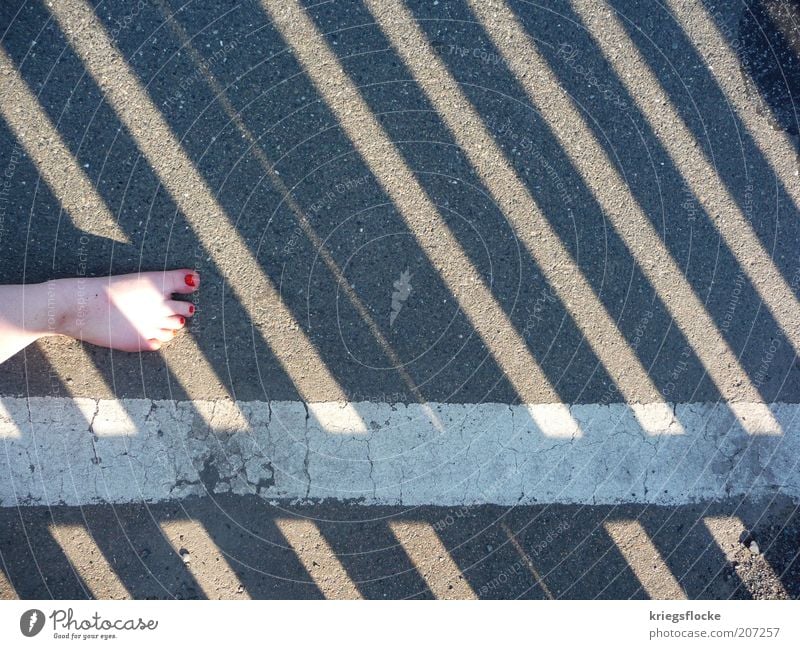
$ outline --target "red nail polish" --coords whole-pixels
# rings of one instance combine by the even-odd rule
[[[194,314],[195,310],[195,306],[194,305],[190,305],[189,308],[189,313],[190,315]]]
[[[184,325],[185,323],[185,318],[182,316],[180,316],[179,321],[181,325]]]
[[[196,282],[194,276],[191,274],[187,274],[185,277],[185,282],[188,286],[192,287],[196,287]]]

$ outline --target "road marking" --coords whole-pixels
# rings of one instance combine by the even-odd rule
[[[96,543],[85,526],[78,524],[49,524],[48,529],[52,537],[61,548],[81,580],[87,587],[95,599],[131,599],[131,595],[122,582],[119,576]]]
[[[389,520],[388,525],[419,574],[425,581],[436,599],[477,599],[476,595],[430,524],[423,522]]]
[[[674,577],[647,533],[639,521],[608,521],[604,523],[604,527],[648,595],[652,599],[687,599],[686,593]]]
[[[243,586],[235,592],[231,592],[230,584],[240,582],[225,556],[200,522],[191,520],[162,521],[160,525],[165,537],[183,562],[189,572],[203,591],[207,599],[230,599],[247,600],[251,598]]]
[[[326,599],[362,599],[360,592],[336,557],[336,554],[324,538],[315,524],[311,520],[279,518],[274,522],[312,579]]]
[[[342,429],[338,403],[314,404],[313,409],[300,402],[156,401],[137,399],[115,401],[59,398],[2,398],[3,426],[15,432],[1,439],[0,506],[148,502],[223,493],[252,494],[268,500],[313,501],[332,499],[380,505],[436,505],[576,503],[589,504],[646,503],[675,505],[747,495],[751,497],[785,495],[800,502],[800,404],[758,404],[771,415],[744,428],[728,405],[709,403],[669,404],[675,415],[660,422],[661,430],[643,431],[632,407],[624,404],[581,404],[569,406],[550,404],[398,404],[359,402],[348,405],[371,425],[366,433],[357,424],[351,430]],[[538,424],[565,407],[583,435],[550,435]],[[83,412],[94,411],[97,431],[92,433]],[[445,426],[442,431],[428,415],[430,409]],[[676,435],[678,419],[684,432]]]

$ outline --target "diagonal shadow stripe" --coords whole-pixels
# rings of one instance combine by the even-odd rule
[[[209,64],[192,44],[191,40],[183,27],[172,14],[169,7],[163,0],[159,0],[158,5],[182,44],[183,49],[187,51],[195,64],[200,70],[230,119],[248,143],[257,157],[270,181],[286,203],[339,285],[343,288],[348,299],[358,314],[365,322],[371,333],[396,369],[405,384],[418,402],[424,403],[425,399],[415,381],[403,365],[402,361],[380,329],[366,306],[360,299],[327,246],[276,170],[273,162],[233,105],[222,86],[213,74]]]
[[[641,390],[651,394],[659,394],[646,370],[623,337],[604,306],[597,298],[587,279],[567,251],[532,197],[524,188],[505,157],[497,147],[492,145],[492,138],[481,119],[433,51],[428,41],[416,25],[411,14],[398,3],[378,3],[367,0],[367,4],[413,74],[448,125],[497,201],[502,206],[514,229],[557,293],[598,357],[619,387],[625,401],[635,401]],[[515,189],[512,194],[523,199],[520,204],[507,191]]]
[[[775,31],[760,24],[764,21],[763,10],[765,3],[770,14],[773,3],[766,0],[752,6],[749,19],[755,23],[754,29],[760,37],[751,46],[756,52],[749,52],[746,44],[736,37],[736,30],[723,23],[728,14],[719,7],[706,7],[707,3],[677,2],[671,1],[666,3],[703,61],[717,72],[714,81],[725,95],[729,103],[736,108],[737,115],[742,121],[764,157],[778,176],[784,190],[790,197],[796,208],[800,210],[800,189],[793,177],[797,177],[797,140],[792,141],[789,133],[798,134],[796,96],[789,107],[784,108],[788,115],[782,119],[774,114],[775,108],[767,101],[776,121],[783,124],[788,133],[774,129],[771,120],[759,119],[758,111],[752,109],[750,88],[759,85],[743,59],[749,55],[768,54],[759,50],[764,38],[775,37]],[[779,64],[784,43],[778,43],[770,53],[779,61],[771,63],[768,70]],[[796,79],[797,63],[800,58],[800,52],[796,52],[789,71]],[[788,2],[782,9],[790,14],[794,11]],[[792,79],[784,77],[784,82],[787,86]]]
[[[661,297],[724,397],[732,401],[745,395],[757,401],[762,399],[730,348],[716,332],[717,328],[636,200],[618,174],[577,109],[562,92],[549,67],[507,6],[499,3],[471,6],[486,24],[509,64],[526,89],[529,97],[547,119],[564,149],[568,152],[573,163],[586,179],[593,178],[600,171],[601,177],[588,184],[593,188],[598,201]],[[732,368],[742,389],[732,391],[729,384]],[[620,204],[632,207],[624,215],[619,213]],[[601,160],[599,167],[589,166],[588,159]],[[591,156],[586,156],[583,148],[589,146]],[[577,127],[579,136],[574,136]]]
[[[160,114],[88,5],[80,0],[71,0],[50,8],[63,30],[89,71],[106,92],[106,97],[139,145],[145,156],[191,224],[199,240],[210,250],[224,250],[223,254],[214,254],[215,262],[264,339],[280,361],[284,369],[293,379],[301,395],[307,398],[316,388],[338,400],[347,401],[342,390],[281,300],[272,282],[264,273],[240,236]],[[342,415],[350,422],[359,422],[358,414],[346,406]],[[286,338],[278,333],[286,327],[292,328],[291,347],[287,349]],[[205,216],[209,214],[216,215],[212,224]]]
[[[276,24],[357,149],[400,211],[408,227],[416,236],[417,241],[462,308],[523,401],[531,391],[531,385],[546,386],[543,392],[555,396],[552,386],[478,273],[448,226],[442,221],[435,206],[409,170],[396,148],[391,142],[303,9],[295,3],[274,4],[265,2],[263,7]],[[437,241],[432,241],[422,234],[430,230],[431,224],[436,225]]]
[[[86,585],[92,597],[96,599],[130,599],[130,594],[120,580],[117,574],[100,550],[89,531],[83,525],[77,524],[51,523],[48,527],[50,533],[56,543],[60,546],[79,575]]]
[[[315,523],[309,519],[291,518],[276,518],[275,523],[279,530],[295,553],[314,582],[327,599],[363,599],[358,587],[350,578]]]
[[[703,204],[713,204],[712,217],[715,225],[742,268],[796,350],[800,350],[800,306],[792,290],[753,231],[753,226],[739,208],[715,169],[703,155],[688,127],[676,110],[650,67],[627,35],[621,21],[610,6],[590,6],[582,0],[574,0],[573,5],[604,52],[617,52],[614,57],[606,56],[638,106],[650,123],[688,185]],[[635,87],[632,81],[632,74],[638,78]]]

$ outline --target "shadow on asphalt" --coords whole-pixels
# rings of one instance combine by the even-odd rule
[[[258,261],[350,400],[512,403],[519,397],[410,231],[257,1],[236,4],[194,2],[190,13],[164,3],[144,4],[131,22],[128,2],[105,2],[97,14]],[[2,6],[5,49],[132,242],[124,246],[74,229],[29,159],[17,166],[12,186],[11,220],[30,226],[5,230],[3,244],[16,252],[0,261],[2,282],[28,282],[73,275],[84,257],[91,275],[194,265],[203,275],[202,301],[191,331],[224,386],[221,394],[243,400],[300,399],[294,381],[254,329],[252,319],[225,285],[214,259],[225,251],[204,248],[42,3],[12,3]],[[565,307],[552,290],[406,67],[360,2],[343,5],[326,3],[306,9],[453,233],[565,403],[619,400],[616,387]],[[671,401],[717,401],[720,394],[659,296],[608,221],[594,197],[466,5],[409,3],[414,16],[596,292],[662,395]],[[678,169],[580,21],[567,4],[551,10],[513,3],[513,8],[568,93],[585,109],[590,125],[765,401],[798,401],[800,370],[788,343],[771,356],[765,372],[764,355],[783,333],[719,236],[707,211],[688,191]],[[640,4],[616,2],[625,27],[739,205],[753,212],[753,229],[788,283],[798,270],[799,221],[785,187],[759,151],[734,111],[721,110],[725,97],[676,21],[654,20]],[[119,397],[185,398],[173,369],[190,372],[192,362],[174,358],[168,368],[158,356],[139,357],[89,350],[108,387],[88,386],[89,397],[104,389]],[[420,391],[414,395],[301,228],[297,218],[207,81],[210,74],[262,149]],[[47,396],[54,392],[37,352],[27,352],[4,366],[0,387],[2,394]],[[760,80],[769,77],[772,90],[760,87],[773,111],[790,101],[797,75],[789,74],[780,93],[768,60],[759,60]],[[797,66],[796,54],[776,27],[767,36],[782,48],[775,65]],[[412,286],[400,312],[392,307],[392,294],[406,272]],[[577,71],[576,58],[564,56],[566,45],[605,86],[602,94]],[[19,143],[1,119],[0,140],[11,149]],[[749,48],[750,18],[733,10]],[[204,62],[200,67],[186,52],[187,37]],[[777,121],[792,134],[784,116]]]
[[[275,506],[253,497],[221,496],[169,504],[0,509],[0,555],[8,578],[21,598],[87,598],[104,588],[102,580],[118,578],[133,598],[229,598],[245,593],[253,598],[323,598],[318,580],[337,581],[336,573],[324,571],[328,558],[318,545],[301,550],[291,547],[276,526],[276,519],[312,520],[362,598],[432,598],[428,582],[443,565],[441,548],[425,547],[427,566],[420,566],[392,532],[390,522],[415,521],[429,524],[475,596],[482,598],[658,598],[660,593],[638,578],[668,571],[689,598],[712,599],[800,596],[800,522],[793,504],[785,502],[760,503],[732,502],[670,508],[634,506],[579,506],[423,508],[369,507],[340,503],[315,506]],[[174,548],[165,538],[158,525],[188,519],[200,523],[232,571],[220,577],[219,559],[191,553],[184,564],[179,540]],[[605,528],[609,523],[636,520],[663,560],[633,569]],[[77,570],[48,529],[52,525],[77,525],[89,530],[97,548],[76,545],[69,550],[84,557],[84,567]],[[728,541],[721,548],[704,521],[718,517],[739,519],[750,536]],[[98,547],[113,571],[102,572],[95,553]],[[642,553],[639,538],[626,539],[633,550]],[[752,539],[758,543],[758,555],[748,548]],[[213,582],[213,589],[203,588],[197,581]]]

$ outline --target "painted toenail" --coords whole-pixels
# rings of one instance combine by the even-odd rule
[[[194,305],[190,305],[189,308],[189,313],[190,315],[194,314],[195,310],[195,306]]]
[[[182,316],[180,316],[179,319],[180,324],[183,325],[185,324],[185,318]]]
[[[194,275],[188,273],[185,277],[185,282],[188,286],[192,287],[196,286],[196,281]]]

